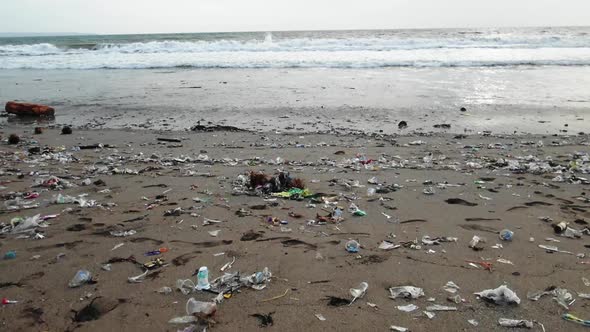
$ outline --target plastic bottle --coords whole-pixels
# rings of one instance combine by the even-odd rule
[[[346,250],[351,253],[357,253],[359,250],[360,245],[357,241],[353,240],[351,240],[347,242],[345,246]]]
[[[186,309],[187,315],[193,315],[197,314],[207,316],[214,315],[217,309],[217,305],[213,302],[206,302],[198,301],[191,297],[186,304]]]
[[[91,273],[87,270],[78,270],[76,274],[67,285],[72,288],[78,287],[90,281],[91,279]]]
[[[253,279],[253,283],[259,285],[257,284],[261,284],[267,281],[272,275],[269,270],[268,267],[266,267],[260,272],[256,272]]]
[[[499,234],[500,239],[504,241],[511,241],[513,237],[514,234],[515,233],[510,230],[506,229],[503,229]]]
[[[210,285],[208,279],[208,269],[206,266],[202,266],[201,268],[200,266],[197,276],[197,282],[196,289],[199,290],[206,290],[210,289]]]

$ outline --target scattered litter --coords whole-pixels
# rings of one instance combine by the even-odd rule
[[[197,274],[197,284],[195,288],[195,289],[200,290],[208,290],[212,287],[211,286],[208,280],[208,276],[209,274],[207,266],[203,266],[198,269]]]
[[[120,243],[116,245],[110,250],[113,251],[123,246],[125,243]]]
[[[567,314],[567,313],[562,316],[562,317],[564,320],[580,324],[587,327],[590,327],[590,320],[584,320],[577,317],[571,314]]]
[[[458,309],[455,307],[435,304],[427,307],[426,306],[426,310],[429,311],[455,311]]]
[[[318,313],[319,314],[315,314],[315,316],[318,320],[323,321],[327,320],[326,319],[323,315]]]
[[[396,287],[393,287],[389,288],[390,294],[390,298],[394,299],[399,298],[410,298],[415,299],[424,296],[424,292],[422,288],[420,288],[412,286],[400,286]]]
[[[510,319],[504,318],[500,318],[498,321],[499,325],[504,327],[521,328],[533,328],[533,323],[532,321],[524,320]]]
[[[380,244],[379,247],[379,249],[385,250],[389,250],[396,249],[402,246],[400,245],[396,245],[388,241],[383,240]]]
[[[232,261],[225,264],[220,268],[220,271],[223,272],[228,269],[231,269],[232,265],[235,263],[236,259],[235,255],[232,259]]]
[[[358,288],[350,288],[349,292],[353,298],[350,303],[351,305],[356,299],[361,298],[365,295],[365,294],[368,288],[368,283],[366,282],[362,282],[356,287]]]
[[[191,297],[188,300],[186,304],[186,311],[187,315],[191,315],[195,316],[195,315],[203,317],[208,317],[214,315],[217,309],[216,303],[212,302],[206,302],[198,301]]]
[[[448,281],[450,282],[447,282],[443,289],[448,292],[452,294],[455,294],[461,288],[452,281]]]
[[[70,281],[68,284],[69,287],[72,288],[80,287],[82,285],[88,283],[92,281],[91,273],[89,271],[85,270],[79,270],[75,275]]]
[[[417,310],[419,307],[413,304],[410,304],[402,306],[397,306],[396,308],[401,311],[406,312],[411,312]]]
[[[512,265],[514,265],[514,263],[508,260],[502,258],[498,258],[496,261],[500,263]]]
[[[474,294],[479,296],[481,298],[490,302],[501,305],[506,304],[520,304],[521,300],[514,292],[504,285],[502,285],[495,289],[490,289],[479,292]]]
[[[147,275],[149,271],[150,270],[146,270],[145,272],[139,275],[131,277],[128,277],[128,282],[133,283],[139,283],[143,282],[143,281]]]
[[[118,237],[126,237],[131,236],[137,233],[135,230],[129,230],[127,231],[112,231],[109,233],[113,236]]]
[[[353,240],[349,240],[345,245],[345,249],[350,253],[355,253],[359,252],[360,245],[357,241]]]

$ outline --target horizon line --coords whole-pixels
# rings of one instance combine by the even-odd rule
[[[379,31],[412,30],[450,30],[467,29],[471,30],[482,29],[498,29],[531,28],[579,28],[590,27],[590,25],[527,25],[523,26],[490,26],[468,27],[444,27],[434,28],[430,27],[402,28],[351,28],[329,29],[294,29],[258,30],[238,30],[216,31],[180,32],[137,32],[133,33],[125,32],[106,33],[100,32],[0,32],[0,35],[7,35],[11,34],[18,35],[22,35],[19,37],[34,37],[43,36],[48,37],[71,36],[83,36],[100,35],[104,36],[115,35],[155,35],[178,34],[200,34],[233,33],[250,33],[295,32],[319,32],[342,31]]]

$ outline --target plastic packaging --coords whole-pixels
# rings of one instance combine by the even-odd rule
[[[514,232],[508,229],[503,229],[499,234],[499,238],[504,241],[512,241],[513,235],[514,237]]]
[[[189,279],[184,280],[182,279],[178,279],[176,283],[176,287],[185,295],[187,295],[192,292],[195,288],[195,285],[193,281]]]
[[[4,256],[5,261],[6,260],[15,259],[16,257],[16,251],[12,250],[7,252],[6,252]]]
[[[172,293],[172,289],[170,287],[164,286],[157,290],[158,293],[163,294],[168,294]]]
[[[268,268],[266,268],[262,271],[257,272],[254,274],[253,283],[256,284],[260,284],[264,282],[269,278],[267,278],[268,272]]]
[[[203,266],[199,268],[197,276],[197,284],[195,288],[198,290],[207,290],[211,287],[208,280],[208,268],[205,266]]]
[[[424,292],[422,288],[420,288],[412,286],[401,286],[397,287],[393,287],[389,288],[390,294],[390,298],[394,299],[399,298],[410,298],[415,299],[424,296]]]
[[[475,294],[487,300],[496,304],[520,304],[521,300],[516,294],[516,293],[504,285],[502,285],[495,289],[484,290]]]
[[[68,284],[69,287],[72,288],[78,287],[82,285],[91,281],[91,273],[87,270],[79,270],[71,280]]]
[[[206,316],[210,316],[214,315],[217,309],[217,305],[213,302],[206,302],[198,301],[191,297],[186,304],[186,311],[187,315],[194,315],[196,314]]]
[[[346,243],[345,248],[348,252],[352,253],[356,253],[359,252],[360,245],[357,241],[353,240],[351,240]]]
[[[440,305],[439,304],[436,304],[426,307],[426,310],[429,311],[457,311],[457,309],[456,307]]]
[[[413,304],[407,304],[409,305],[397,306],[396,308],[401,311],[409,313],[410,312],[412,312],[418,309],[419,309],[419,307]]]
[[[511,327],[516,328],[518,327],[533,328],[533,321],[523,320],[510,319],[504,318],[500,318],[498,322],[500,326],[507,327]]]
[[[19,302],[15,300],[10,300],[7,298],[2,298],[1,303],[3,305],[13,304],[17,304]]]
[[[349,212],[356,216],[366,216],[366,212],[360,209],[353,203],[351,203],[349,207]]]
[[[568,228],[568,223],[564,221],[561,222],[557,223],[556,223],[552,225],[554,229],[555,233],[559,234],[566,230],[567,226]]]
[[[179,317],[175,317],[169,320],[168,323],[173,324],[186,324],[194,322],[198,320],[198,318],[193,316],[183,316]]]
[[[362,298],[366,292],[368,288],[368,283],[366,282],[362,282],[356,287],[358,288],[350,288],[349,292],[353,298],[351,302],[351,305],[356,299],[361,298]]]
[[[33,232],[35,228],[39,227],[42,220],[39,214],[32,217],[28,217],[24,218],[18,217],[14,218],[10,221],[10,225],[3,228],[0,233],[4,234],[8,233],[13,234],[17,234],[27,232]]]

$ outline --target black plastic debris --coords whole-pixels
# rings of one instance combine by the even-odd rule
[[[274,323],[272,315],[276,312],[271,312],[267,314],[261,314],[257,313],[250,315],[253,317],[257,318],[259,321],[259,326],[262,327],[272,326]]]

